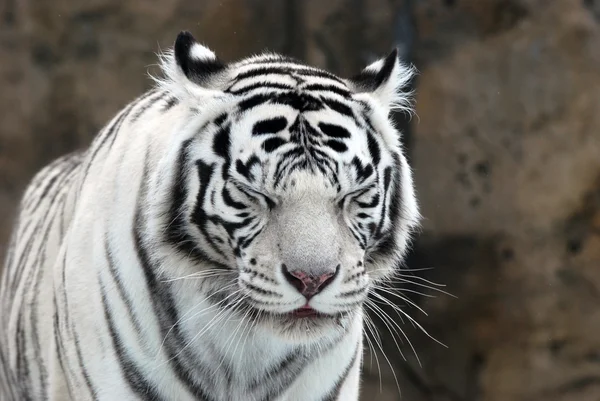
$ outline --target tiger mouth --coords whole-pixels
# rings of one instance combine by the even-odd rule
[[[256,304],[249,300],[245,300],[245,303],[251,311],[249,315],[252,320],[257,321],[275,321],[284,324],[305,323],[303,324],[312,323],[316,324],[323,323],[339,323],[354,312],[349,310],[332,313],[328,313],[322,312],[314,308],[307,304],[299,308],[297,308],[288,312],[279,312],[267,311],[260,308],[260,304]]]
[[[319,312],[311,307],[307,305],[306,305],[291,312],[290,311],[291,316],[297,318],[316,318],[323,314]]]
[[[334,323],[342,321],[346,315],[345,313],[336,313],[334,314],[324,313],[310,307],[302,307],[287,313],[281,314],[272,314],[272,317],[284,323],[288,323],[292,324],[297,323],[312,323],[317,324]]]

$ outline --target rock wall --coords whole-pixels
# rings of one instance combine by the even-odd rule
[[[380,320],[381,342],[402,390],[402,399],[383,355],[379,354],[380,373],[375,359],[367,356],[363,400],[456,401],[591,401],[600,400],[600,234],[600,54],[600,1],[588,0],[260,0],[185,1],[59,0],[6,0],[0,4],[0,111],[0,255],[6,242],[16,201],[27,181],[38,168],[60,154],[88,144],[97,131],[123,104],[151,85],[145,73],[155,71],[156,50],[169,46],[180,29],[189,29],[227,61],[270,47],[349,76],[394,45],[421,70],[416,83],[417,116],[409,121],[399,114],[398,123],[405,127],[425,222],[408,265],[418,277],[444,284],[454,298],[420,286],[408,286],[404,294],[428,313],[427,317],[413,307],[406,309],[431,335],[448,346],[444,348],[407,322],[402,327],[419,355],[420,366],[405,338],[401,347],[406,363]]]
[[[538,400],[600,400],[600,312],[597,306],[600,299],[600,178],[600,2],[567,0],[545,1],[472,1],[448,1],[446,9],[417,7],[417,26],[431,25],[421,31],[424,51],[417,57],[422,66],[417,99],[418,120],[414,123],[413,162],[425,219],[424,236],[418,246],[417,266],[430,265],[437,267],[431,274],[460,298],[423,302],[423,308],[431,313],[431,330],[450,347],[449,353],[431,345],[426,353],[434,359],[426,365],[424,376],[450,390],[457,400],[513,401]],[[445,25],[460,21],[462,28],[454,35],[444,35]]]

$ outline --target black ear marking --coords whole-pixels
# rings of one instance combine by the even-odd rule
[[[207,83],[211,77],[225,69],[226,65],[223,63],[211,52],[198,43],[190,32],[186,31],[181,31],[177,37],[174,46],[174,52],[176,61],[178,65],[189,80],[200,85]],[[205,56],[200,58],[191,51],[198,45],[198,50],[205,50]]]
[[[395,47],[390,54],[385,58],[382,65],[378,70],[369,68],[365,69],[355,76],[350,79],[356,86],[362,90],[369,91],[374,91],[389,79],[394,69],[394,66],[399,62],[398,57],[399,50]]]

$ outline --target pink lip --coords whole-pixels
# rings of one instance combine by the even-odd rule
[[[293,311],[292,314],[295,317],[303,318],[306,317],[316,317],[318,314],[318,312],[307,304],[307,305]]]

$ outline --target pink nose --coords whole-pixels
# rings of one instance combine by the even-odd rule
[[[311,275],[303,271],[299,270],[290,271],[284,264],[283,266],[283,272],[288,282],[294,286],[298,291],[308,299],[309,299],[320,292],[333,281],[339,270],[339,264],[334,271],[330,271],[319,275]]]

